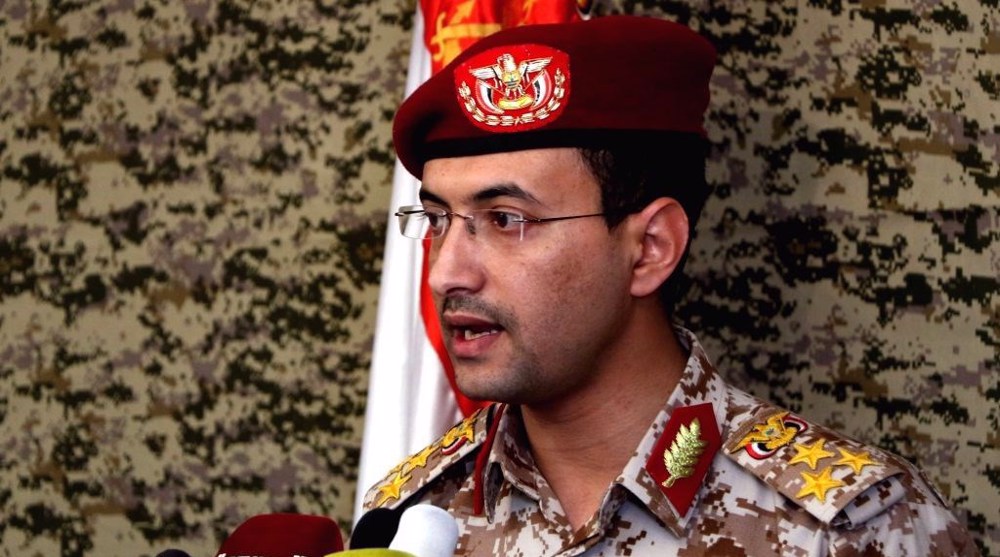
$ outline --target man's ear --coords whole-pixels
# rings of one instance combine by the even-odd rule
[[[639,213],[629,217],[635,219],[633,223],[637,231],[641,230],[641,246],[633,268],[632,282],[630,291],[633,296],[640,297],[655,293],[677,268],[685,251],[689,237],[689,224],[687,216],[681,205],[673,198],[662,197],[655,200]]]

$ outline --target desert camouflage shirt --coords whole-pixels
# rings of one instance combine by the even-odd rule
[[[425,502],[448,509],[459,522],[460,536],[456,555],[556,556],[643,555],[807,556],[978,555],[971,538],[919,472],[902,458],[845,437],[757,399],[724,383],[691,333],[680,329],[679,337],[691,352],[684,375],[621,473],[608,488],[597,513],[580,529],[574,532],[547,482],[537,469],[526,446],[518,409],[495,405],[463,421],[435,443],[400,464],[366,494],[365,507],[402,507]]]

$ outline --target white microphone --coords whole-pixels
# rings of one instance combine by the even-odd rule
[[[407,509],[402,513],[396,534],[388,549],[400,551],[411,554],[417,557],[453,557],[457,546],[459,531],[455,520],[446,510],[427,504],[418,504]]]

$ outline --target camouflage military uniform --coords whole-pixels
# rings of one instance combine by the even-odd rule
[[[606,492],[598,512],[578,531],[573,531],[549,485],[536,468],[525,441],[518,409],[496,405],[463,421],[434,444],[402,463],[367,493],[365,508],[431,503],[449,509],[461,525],[457,555],[925,555],[974,555],[978,550],[939,497],[915,468],[899,457],[859,443],[804,420],[731,387],[718,375],[692,333],[679,329],[679,338],[691,351],[683,377],[622,472]],[[686,444],[698,465],[677,467]],[[702,479],[694,469],[704,468]]]

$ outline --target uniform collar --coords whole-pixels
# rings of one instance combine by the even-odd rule
[[[495,441],[491,447],[485,474],[484,500],[487,517],[492,521],[496,504],[500,496],[502,484],[506,482],[537,502],[540,498],[544,480],[537,468],[527,442],[519,407],[509,407],[500,417]]]
[[[604,522],[610,521],[624,500],[629,499],[644,506],[678,536],[683,535],[685,526],[694,514],[702,490],[697,487],[689,508],[685,514],[680,513],[660,485],[662,481],[654,478],[645,468],[665,431],[669,433],[677,427],[667,427],[675,410],[709,403],[708,411],[713,414],[715,423],[721,426],[720,436],[726,437],[726,384],[717,373],[694,334],[678,326],[676,333],[681,345],[688,350],[689,356],[681,379],[648,429],[632,457],[605,496],[598,519]],[[500,418],[495,442],[491,445],[483,480],[485,511],[491,522],[505,482],[537,502],[548,486],[538,470],[526,442],[519,409],[511,406]],[[711,461],[712,455],[706,454],[702,457]],[[624,491],[631,493],[633,497],[626,497]]]
[[[726,434],[727,397],[728,387],[708,358],[704,350],[693,333],[680,327],[676,329],[678,340],[690,352],[682,377],[649,428],[615,484],[629,491],[635,501],[642,504],[677,536],[683,536],[687,524],[695,514],[706,484],[711,475],[711,463]],[[651,473],[649,463],[662,462],[664,449],[671,447],[677,438],[678,426],[689,427],[694,416],[699,416],[703,429],[701,438],[714,438],[714,444],[705,447],[697,459],[703,470],[703,476],[682,479],[669,488],[661,487],[671,474]],[[709,433],[709,428],[719,428]]]

